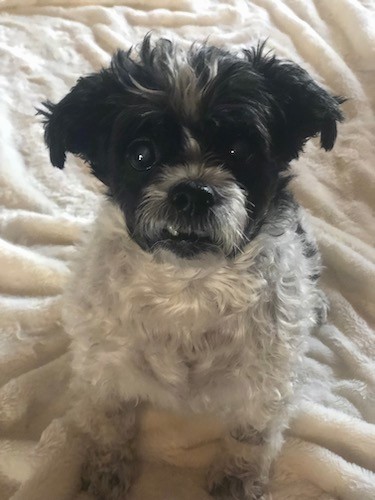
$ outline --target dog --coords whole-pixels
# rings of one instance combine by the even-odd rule
[[[53,166],[63,169],[67,151],[82,158],[106,188],[106,195],[65,294],[63,321],[71,340],[73,379],[77,397],[74,421],[77,429],[89,437],[91,449],[81,475],[86,488],[98,499],[117,500],[127,498],[136,473],[135,443],[140,408],[147,406],[187,417],[210,415],[222,423],[229,439],[241,444],[237,452],[215,461],[207,472],[207,489],[213,498],[247,500],[264,496],[272,464],[282,445],[284,432],[295,404],[293,397],[306,340],[312,329],[326,319],[327,303],[317,284],[321,265],[316,243],[307,226],[304,214],[289,191],[290,161],[297,159],[308,139],[320,135],[320,146],[328,151],[334,146],[343,98],[331,95],[316,83],[305,70],[266,51],[264,44],[234,53],[204,44],[194,44],[187,50],[166,39],[154,40],[147,35],[137,48],[115,53],[109,67],[81,79],[59,103],[44,102],[45,139]]]

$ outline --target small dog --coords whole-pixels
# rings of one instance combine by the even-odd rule
[[[307,231],[303,213],[288,190],[290,160],[296,159],[309,138],[319,135],[321,147],[330,151],[337,136],[337,123],[344,118],[339,108],[344,99],[329,95],[299,66],[264,52],[264,45],[235,54],[214,47],[194,44],[187,51],[166,39],[152,41],[148,35],[137,49],[116,52],[109,68],[82,78],[58,104],[44,103],[45,137],[53,166],[63,168],[67,151],[84,159],[107,189],[107,195],[65,296],[64,323],[72,339],[74,384],[77,391],[75,425],[91,439],[90,457],[82,473],[88,490],[101,500],[125,499],[131,486],[136,467],[134,442],[137,434],[139,409],[145,406],[187,416],[210,415],[224,424],[229,439],[241,443],[237,452],[213,463],[207,478],[207,488],[213,498],[246,500],[262,497],[272,461],[279,451],[293,404],[293,392],[307,334],[325,317],[326,301],[317,286],[320,263],[314,239]]]

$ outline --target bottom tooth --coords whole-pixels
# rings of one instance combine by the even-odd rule
[[[173,236],[178,236],[179,234],[179,232],[172,226],[167,226],[167,229],[169,233]]]

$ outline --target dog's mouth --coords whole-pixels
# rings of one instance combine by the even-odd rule
[[[199,231],[190,230],[192,231],[186,231],[175,228],[174,226],[168,225],[162,232],[162,238],[174,242],[199,243],[204,243],[213,244],[212,238],[205,232]]]
[[[200,253],[210,251],[214,251],[217,247],[209,233],[204,231],[180,229],[170,225],[169,224],[166,228],[162,230],[160,240],[164,247],[181,257],[190,258],[195,256]]]

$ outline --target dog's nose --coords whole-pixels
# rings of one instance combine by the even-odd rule
[[[172,204],[177,210],[179,212],[191,215],[205,214],[215,203],[215,194],[213,188],[199,181],[190,180],[182,182],[172,188],[169,194],[169,197]]]

